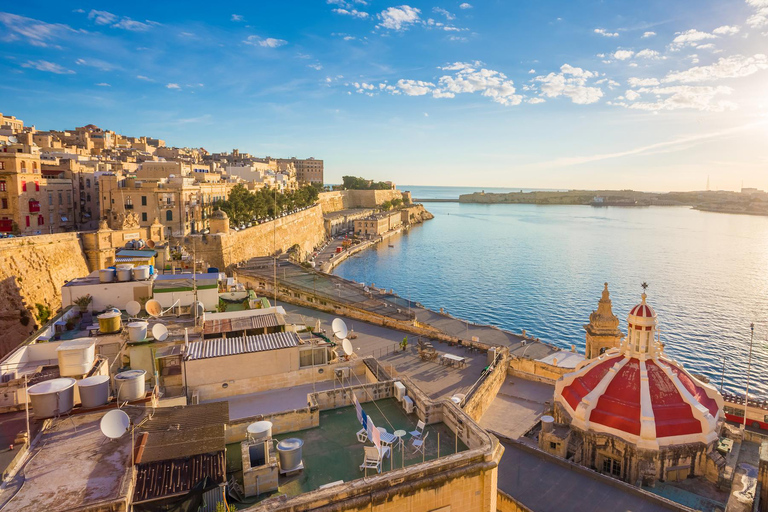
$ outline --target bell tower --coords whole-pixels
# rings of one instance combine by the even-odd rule
[[[619,328],[619,321],[612,311],[612,305],[608,288],[608,284],[606,281],[597,310],[590,313],[590,322],[584,326],[586,333],[586,347],[585,354],[587,359],[595,358],[604,352],[611,348],[618,347],[622,341],[623,335]]]

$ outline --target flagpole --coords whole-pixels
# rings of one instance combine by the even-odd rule
[[[750,326],[751,332],[748,364],[747,377],[746,387],[745,394],[744,415],[743,422],[741,428],[743,434],[746,428],[748,403],[749,392],[750,378],[751,364],[753,344],[754,334],[754,323],[751,323]]]

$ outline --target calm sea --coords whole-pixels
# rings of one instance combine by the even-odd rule
[[[744,393],[751,323],[756,321],[751,390],[768,398],[768,217],[705,213],[682,207],[598,208],[583,206],[490,205],[447,203],[425,203],[436,218],[392,240],[393,248],[384,243],[341,264],[335,272],[344,278],[388,288],[434,309],[444,308],[454,316],[519,332],[522,328],[540,339],[567,348],[573,344],[583,352],[585,337],[583,327],[598,302],[604,282],[608,282],[614,309],[625,333],[628,309],[640,300],[641,282],[648,282],[648,300],[658,313],[661,336],[668,353],[690,370],[706,375],[719,387],[725,361],[725,390]],[[450,198],[476,189],[401,186],[419,198]]]

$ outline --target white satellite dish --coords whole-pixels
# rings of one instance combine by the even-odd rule
[[[193,303],[197,313],[197,316],[201,316],[205,313],[205,308],[203,303],[199,301]]]
[[[12,135],[8,137],[8,142],[14,144],[18,142],[18,138],[17,137]]]
[[[148,314],[152,317],[159,317],[162,313],[162,306],[157,300],[151,299],[145,305],[145,309]]]
[[[350,356],[354,351],[351,343],[348,339],[344,338],[342,342],[342,348],[345,354],[345,355]]]
[[[129,301],[125,306],[125,311],[129,316],[134,317],[141,311],[141,304],[137,301]]]
[[[102,418],[100,422],[100,429],[105,436],[111,439],[117,439],[123,436],[127,432],[130,427],[130,418],[123,410],[118,409],[107,412]]]
[[[165,325],[157,323],[152,328],[152,333],[154,338],[158,341],[164,341],[168,336],[168,330]]]
[[[332,329],[333,333],[338,339],[342,339],[346,338],[348,331],[347,327],[344,321],[340,318],[337,318],[332,321]]]

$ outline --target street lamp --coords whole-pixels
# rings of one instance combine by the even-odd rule
[[[750,340],[749,356],[748,363],[747,378],[745,394],[744,415],[743,421],[741,427],[742,433],[745,431],[747,419],[748,400],[749,392],[750,377],[751,365],[752,353],[754,334],[754,322],[750,324],[751,335]]]

